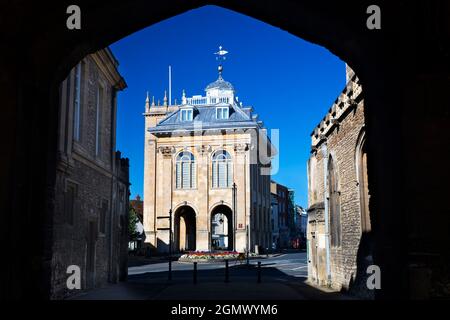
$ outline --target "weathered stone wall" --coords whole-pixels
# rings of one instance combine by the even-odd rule
[[[129,182],[129,162],[128,158],[122,158],[120,152],[116,152],[114,169],[115,171],[113,190],[112,194],[113,204],[111,218],[111,235],[110,246],[112,246],[111,261],[111,267],[109,271],[109,281],[114,282],[126,280],[128,275],[128,244],[129,236],[128,232],[129,216],[128,208],[130,208],[129,197],[130,199]]]
[[[318,266],[310,266],[310,270],[314,271],[310,275],[310,280],[323,284],[327,284],[336,289],[348,289],[351,283],[355,280],[357,268],[357,257],[361,236],[361,223],[360,190],[358,183],[357,166],[357,149],[358,139],[364,127],[364,105],[361,88],[358,79],[351,70],[347,70],[347,74],[351,77],[344,92],[340,95],[330,110],[312,134],[312,153],[308,163],[309,181],[309,207],[313,208],[320,203],[324,203],[324,215],[328,215],[328,219],[323,219],[323,231],[313,226],[315,222],[310,217],[308,235],[308,240],[313,241],[311,232],[323,233],[324,240],[322,254],[326,256],[326,248],[330,247],[330,278],[321,274],[316,279],[311,277],[317,274],[316,270]],[[338,183],[338,189],[340,209],[340,219],[339,223],[341,235],[341,240],[339,244],[331,245],[333,237],[337,236],[330,227],[331,215],[335,214],[330,207],[330,196],[328,182],[328,162],[331,156],[333,160],[335,173]],[[327,220],[329,230],[327,234],[326,226]]]
[[[278,244],[280,248],[289,248],[289,230],[288,226],[289,220],[288,210],[289,202],[289,193],[287,187],[277,183],[273,182],[274,186],[275,198],[277,204],[278,210],[278,222],[279,230],[278,228],[279,234],[279,242]]]
[[[332,133],[328,138],[328,146],[330,154],[332,154],[337,166],[340,191],[341,222],[340,222],[342,238],[341,247],[332,248],[331,253],[331,265],[332,285],[340,289],[341,285],[348,289],[350,279],[356,275],[356,259],[359,242],[361,235],[361,221],[359,195],[358,180],[356,173],[356,146],[358,137],[364,124],[363,103],[361,103],[346,116],[340,124],[339,129]]]
[[[116,65],[109,51],[106,49],[86,57],[81,63],[80,112],[80,136],[77,142],[74,138],[74,96],[75,70],[72,70],[67,78],[61,85],[62,94],[60,109],[61,118],[58,141],[60,159],[58,163],[57,180],[55,191],[55,207],[52,256],[52,298],[57,299],[78,292],[67,288],[66,281],[69,275],[65,272],[69,265],[79,265],[81,272],[81,289],[102,285],[108,281],[115,281],[119,278],[124,278],[122,260],[126,260],[127,237],[121,230],[126,219],[120,217],[127,217],[128,195],[128,161],[120,158],[120,153],[115,153],[115,114],[116,110],[115,91],[124,87],[124,83],[118,87],[113,78],[121,76],[116,72],[109,74],[106,70],[108,63],[115,69]],[[97,101],[99,85],[103,89],[102,100]],[[93,268],[88,267],[88,259],[93,259]],[[90,232],[90,226],[96,226],[95,232]],[[99,152],[95,151],[98,137]],[[99,107],[97,113],[97,102]]]
[[[319,202],[308,209],[308,224],[307,228],[308,250],[308,280],[313,283],[319,285],[327,285],[326,262],[326,255],[324,243],[325,239],[325,232],[324,209],[323,202]]]

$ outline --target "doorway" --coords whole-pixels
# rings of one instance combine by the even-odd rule
[[[219,205],[212,210],[211,217],[211,238],[210,240],[211,250],[215,251],[218,250],[233,250],[233,227],[232,210],[228,206],[224,205]]]
[[[186,251],[196,251],[196,215],[194,209],[191,207],[186,205],[177,209],[175,213],[174,230],[174,238],[175,251],[181,252]]]

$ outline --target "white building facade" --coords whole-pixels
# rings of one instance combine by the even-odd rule
[[[147,245],[159,252],[167,251],[171,242],[173,251],[207,251],[220,250],[253,251],[258,246],[268,248],[271,242],[270,211],[270,168],[273,149],[262,123],[253,112],[253,107],[244,107],[235,94],[234,86],[222,78],[222,67],[220,64],[218,79],[205,87],[206,95],[196,95],[189,97],[183,92],[180,105],[172,105],[165,95],[163,105],[157,105],[147,97],[145,111],[144,225]]]

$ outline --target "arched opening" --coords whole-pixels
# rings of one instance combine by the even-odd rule
[[[365,136],[365,132],[362,131],[359,138],[356,148],[356,166],[358,178],[359,192],[360,205],[361,219],[361,230],[363,234],[371,232],[371,225],[369,207],[369,202],[370,196],[368,184],[367,159],[367,149]]]
[[[174,216],[174,250],[178,252],[189,251],[196,251],[196,214],[193,208],[189,206],[185,205],[177,209]]]
[[[214,208],[211,213],[211,235],[210,242],[211,250],[233,250],[233,223],[232,210],[226,205],[219,205]]]
[[[234,141],[231,148],[229,143],[208,145],[212,142],[205,143],[202,150],[199,145],[192,148],[185,146],[180,150],[180,146],[169,139],[163,141],[164,135],[170,136],[173,125],[182,130],[191,122],[202,119],[213,122],[219,120],[242,121],[251,126],[254,119],[258,126],[263,126],[263,119],[276,120],[281,113],[267,115],[253,113],[252,108],[243,104],[244,99],[235,97],[233,85],[222,77],[223,69],[220,64],[218,79],[206,87],[206,97],[196,95],[191,97],[184,90],[177,90],[181,95],[176,95],[181,103],[180,107],[176,101],[172,104],[171,94],[167,95],[165,88],[154,89],[153,85],[145,88],[156,94],[160,91],[160,95],[150,99],[148,92],[145,102],[145,131],[146,138],[144,154],[153,153],[156,160],[147,162],[143,170],[149,170],[150,174],[144,174],[147,190],[156,190],[151,195],[144,193],[144,198],[157,208],[160,204],[172,201],[176,203],[187,200],[199,209],[204,205],[196,203],[199,199],[209,199],[209,195],[205,189],[205,179],[208,187],[215,190],[216,196],[221,192],[230,191],[233,182],[242,176],[246,178],[245,167],[239,161],[244,159],[235,152],[245,152],[245,148],[241,151]],[[216,208],[210,217],[211,229],[210,241],[208,249],[217,250],[228,250],[233,249],[240,250],[244,247],[260,253],[269,248],[270,220],[270,212],[267,208],[267,204],[264,200],[269,196],[267,180],[260,176],[258,170],[253,170],[246,187],[241,183],[239,196],[249,194],[248,187],[253,197],[250,201],[244,197],[240,197],[238,206],[242,215],[248,217],[248,222],[242,218],[232,216],[230,208],[224,206]],[[310,142],[309,132],[325,114],[330,102],[335,99],[344,84],[345,66],[343,62],[327,53],[326,59],[335,59],[335,64],[340,66],[340,70],[324,68],[322,72],[315,68],[304,73],[312,73],[308,83],[314,83],[314,77],[324,71],[327,75],[327,79],[333,78],[339,72],[341,80],[327,101],[316,102],[321,98],[314,97],[315,107],[308,106],[310,110],[322,110],[309,118],[316,118],[311,123],[301,124],[304,118],[301,113],[308,112],[302,108],[291,109],[289,117],[297,121],[287,121],[285,116],[280,122],[279,127],[273,125],[267,128],[280,128],[285,131],[288,123],[295,129],[287,134],[290,138],[295,136],[297,140],[290,143],[290,148],[294,150],[303,150],[304,155],[309,153]],[[300,61],[297,52],[303,50],[295,50],[287,45],[290,50],[283,50],[288,58],[287,51],[297,59],[285,64],[286,68],[280,67],[271,67],[285,73],[274,76],[273,72],[261,71],[260,66],[251,72],[251,64],[241,65],[239,71],[248,73],[261,72],[263,83],[252,78],[253,85],[250,89],[249,95],[260,88],[266,88],[267,92],[260,92],[259,96],[268,101],[275,96],[267,91],[275,86],[274,79],[285,79],[283,91],[287,95],[295,95],[299,103],[305,95],[315,96],[310,90],[318,86],[307,87],[304,83],[302,90],[297,90],[302,85],[294,81],[299,78],[298,72],[292,72],[299,66],[304,66]],[[195,235],[195,224],[188,209],[175,213],[174,228],[174,251],[193,250],[197,249],[202,251],[206,249],[201,230],[197,248],[191,238]],[[286,184],[280,204],[280,215],[283,222],[283,240],[286,249],[293,247],[293,241],[296,237],[295,212],[295,203],[290,190],[292,186]],[[337,176],[332,163],[330,167],[331,171],[329,175],[332,180],[327,184],[333,188],[329,191],[330,197],[330,205],[332,212],[332,246],[340,246],[340,212],[337,193]],[[118,123],[123,125],[123,130],[118,126],[118,147],[129,155],[124,148],[136,139],[131,139],[133,128],[129,128],[129,123],[135,121],[123,121],[126,113],[130,113],[130,108],[118,110]],[[142,76],[138,79],[133,78],[128,81],[135,86],[129,88],[118,96],[118,105],[124,105],[146,91],[137,92],[138,83],[146,83],[148,73],[140,68],[136,68]],[[148,223],[146,227],[151,233],[149,238],[153,237],[157,240],[148,244],[154,248],[158,249],[158,239],[166,237],[159,230],[167,228],[160,223],[159,211],[153,209],[153,213],[156,217],[157,223]],[[206,115],[203,99],[210,100],[212,104],[218,105],[209,119]],[[267,56],[266,69],[279,63],[278,49],[277,54]],[[197,217],[197,224],[203,226],[209,223],[207,219],[202,220],[205,213],[200,211]],[[110,47],[113,53],[117,48],[118,56],[118,61],[122,61],[121,44],[115,44]],[[164,63],[159,59],[152,58],[155,62],[150,71],[157,73],[157,68]],[[174,172],[175,178],[171,186],[167,183],[170,179],[164,174],[169,170]],[[306,47],[317,47],[298,39],[288,39],[293,43],[297,42]],[[282,95],[277,98],[278,103],[287,105],[291,102]],[[230,199],[229,195],[221,195],[206,205],[208,206],[222,199]],[[202,165],[206,151],[210,167],[206,171]],[[125,70],[129,70],[132,65],[129,58],[122,62]],[[266,102],[255,100],[255,112],[263,106]],[[300,170],[292,172],[291,176],[304,176],[307,172]],[[139,47],[134,50],[126,49],[133,52],[144,52],[149,57],[149,51]],[[211,6],[194,10],[190,14],[211,10]],[[246,207],[245,202],[250,203],[252,215],[241,209]],[[177,67],[189,65],[185,60],[176,60]],[[194,60],[203,53],[197,52],[191,56],[189,60]],[[261,42],[263,51],[268,51],[266,40]],[[169,116],[169,112],[174,112],[178,107],[180,111],[178,115]],[[144,213],[144,222],[155,218]],[[205,74],[198,67],[194,76]],[[302,146],[294,146],[299,141],[308,141]],[[235,51],[236,56],[245,54],[244,50]],[[298,159],[297,163],[303,163],[302,159],[292,155],[291,159]],[[141,118],[142,108],[134,113]],[[280,34],[274,34],[274,38],[281,37],[283,32],[276,31]],[[154,127],[156,123],[161,126],[168,125],[160,129]],[[315,82],[323,83],[320,75]],[[230,16],[241,16],[231,11]],[[252,20],[247,17],[240,17],[245,24],[245,19]],[[225,99],[224,92],[228,93],[233,92]],[[163,80],[159,81],[166,87],[167,82]],[[265,24],[260,22],[254,22],[260,24],[261,30]],[[227,11],[216,7],[212,10]],[[132,189],[136,184],[136,177],[132,184]],[[248,223],[247,235],[243,235]],[[187,39],[191,38],[185,35],[180,38]],[[184,19],[181,16],[171,20]],[[239,77],[237,72],[235,70],[234,77]],[[120,100],[124,96],[129,100]],[[177,76],[184,72],[177,71]],[[207,171],[208,177],[202,176]],[[227,106],[230,101],[233,107]],[[159,144],[156,150],[152,147]],[[163,158],[158,159],[160,152]],[[251,99],[258,98],[256,94]],[[321,96],[327,95],[322,91]],[[181,127],[177,121],[185,126]],[[270,25],[263,28],[272,28]],[[323,53],[327,51],[320,48]],[[125,72],[123,77],[127,79]],[[136,158],[131,154],[132,159]],[[305,132],[300,131],[305,128]]]
[[[326,5],[327,9],[320,3],[278,1],[195,1],[154,3],[138,1],[110,3],[83,4],[83,11],[96,18],[97,23],[83,24],[82,32],[64,30],[60,14],[66,10],[62,1],[54,11],[47,6],[10,5],[14,10],[34,19],[15,19],[34,25],[45,20],[47,28],[25,28],[21,23],[16,36],[6,40],[4,66],[5,110],[12,117],[6,117],[5,130],[17,138],[4,141],[8,166],[4,166],[5,177],[2,212],[10,212],[3,229],[4,243],[15,243],[17,247],[26,247],[32,237],[34,255],[25,255],[15,252],[13,247],[6,245],[6,254],[15,258],[2,274],[10,274],[4,288],[17,296],[50,292],[51,251],[54,208],[55,165],[58,153],[56,147],[58,84],[82,57],[149,25],[205,4],[219,4],[264,21],[298,36],[326,47],[351,64],[365,82],[368,123],[368,150],[371,173],[370,187],[372,199],[370,208],[373,215],[372,226],[377,243],[377,252],[374,256],[375,263],[382,267],[384,279],[382,290],[377,291],[387,297],[405,297],[409,289],[405,277],[408,260],[407,232],[412,231],[404,227],[411,217],[418,219],[410,228],[418,231],[418,240],[412,247],[420,254],[437,251],[447,252],[448,234],[444,229],[447,223],[441,223],[436,226],[441,232],[422,230],[423,212],[428,209],[433,221],[447,222],[445,201],[427,202],[433,198],[445,198],[446,188],[422,188],[426,185],[443,186],[442,167],[433,165],[434,158],[428,155],[446,140],[446,127],[440,123],[444,111],[435,107],[446,105],[445,85],[448,81],[442,68],[444,59],[435,59],[433,55],[442,50],[442,46],[417,46],[424,40],[430,40],[432,31],[416,32],[428,23],[442,22],[445,10],[430,10],[432,5],[411,6],[407,9],[416,12],[421,17],[412,23],[400,19],[401,29],[395,24],[381,32],[364,29],[364,7],[339,3]],[[400,4],[390,4],[390,9],[383,13],[392,17],[403,15],[405,8]],[[40,43],[23,50],[19,48],[29,36],[31,30]],[[391,50],[398,42],[398,32],[409,28],[412,32],[409,37],[403,39],[399,50]],[[425,162],[429,170],[422,175],[410,174],[424,167]],[[23,228],[21,233],[10,233],[11,225]],[[33,157],[42,152],[42,145],[48,146],[42,157]],[[416,128],[415,135],[407,135],[409,128]],[[408,54],[408,50],[420,50],[419,54]],[[31,128],[33,135],[29,135],[23,128]],[[39,61],[39,67],[34,68],[33,61]],[[35,266],[31,272],[26,268],[30,265]],[[443,39],[444,31],[436,38]],[[419,64],[424,68],[410,68]],[[25,233],[30,234],[26,239],[21,235]],[[408,203],[412,197],[418,201]],[[407,179],[415,179],[412,185]],[[399,150],[398,145],[407,146]],[[404,91],[411,94],[397,94]]]
[[[340,210],[341,212],[340,203],[340,195],[338,179],[334,161],[332,156],[330,156],[328,162],[328,184],[329,200],[330,223],[331,245],[337,247],[341,246],[341,217]]]

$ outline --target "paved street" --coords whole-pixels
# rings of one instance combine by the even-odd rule
[[[257,264],[260,260],[263,269],[273,268],[282,272],[289,276],[298,277],[307,277],[307,273],[306,252],[302,252],[298,253],[293,253],[277,255],[270,258],[254,259],[250,259],[250,263],[254,268]],[[129,268],[129,276],[147,274],[148,273],[160,275],[168,270],[168,263],[166,262],[157,263]],[[172,269],[174,272],[179,271],[193,271],[193,263],[172,262],[172,264]],[[216,264],[206,264],[198,263],[198,272],[209,270],[225,269],[225,263],[221,262]],[[235,261],[230,261],[229,266],[234,271],[233,275],[236,276],[246,275],[243,268],[233,268],[240,265],[240,263]]]
[[[288,276],[299,278],[307,278],[307,259],[306,252],[302,252],[298,253],[291,253],[285,254],[265,260],[261,260],[261,264],[263,268],[274,268],[284,273]]]
[[[150,300],[175,300],[179,299],[200,300],[217,300],[228,299],[243,300],[256,299],[260,300],[269,299],[297,300],[308,299],[344,299],[349,298],[338,293],[322,289],[320,290],[305,283],[307,272],[306,253],[301,252],[297,253],[288,253],[266,258],[250,260],[250,266],[230,261],[229,276],[229,282],[225,283],[225,263],[207,264],[198,264],[197,284],[193,284],[193,263],[172,262],[172,280],[168,281],[168,262],[160,262],[129,268],[129,278],[127,282],[107,286],[77,295],[74,299],[127,299]],[[261,260],[261,283],[257,282],[257,262]]]

